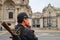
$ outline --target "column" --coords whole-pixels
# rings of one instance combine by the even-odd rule
[[[15,25],[17,25],[17,13],[18,15],[17,7],[15,7]]]
[[[58,25],[57,25],[60,30],[60,16],[58,16]]]
[[[40,21],[40,28],[43,28],[43,18],[41,18]]]

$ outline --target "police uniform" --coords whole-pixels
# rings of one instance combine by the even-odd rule
[[[21,38],[21,40],[37,40],[39,39],[35,36],[34,31],[26,27],[25,27],[22,25],[18,23],[15,28],[16,30],[17,35],[18,33],[19,38]],[[18,16],[18,22],[22,20],[24,17],[28,17],[26,13],[20,13]]]

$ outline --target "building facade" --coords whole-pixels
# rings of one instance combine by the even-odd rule
[[[17,15],[21,12],[26,12],[27,14],[30,18],[29,19],[30,23],[32,26],[32,28],[47,29],[60,29],[60,8],[56,8],[53,6],[50,5],[52,4],[48,4],[48,6],[43,9],[42,13],[38,12],[32,13],[32,12],[31,8],[29,4],[29,0],[0,0],[0,27],[2,27],[1,24],[3,21],[7,21],[6,22],[11,24],[11,26],[9,27],[13,28],[14,28],[14,27],[17,23]]]
[[[21,12],[26,12],[29,17],[30,17],[32,13],[31,9],[29,5],[29,0],[0,0],[0,24],[4,21],[8,22],[6,23],[11,23],[12,27],[13,26],[16,24],[17,20],[17,15]]]
[[[32,25],[34,28],[35,26],[42,29],[60,29],[60,8],[55,8],[54,6],[51,6],[51,4],[48,4],[48,6],[43,9],[42,13],[37,12],[32,15],[32,19],[33,19],[33,17],[34,17],[34,20],[33,20],[33,25]],[[35,16],[35,17],[34,16]],[[38,23],[38,24],[37,24]]]

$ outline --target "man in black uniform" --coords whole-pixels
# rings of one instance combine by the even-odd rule
[[[28,17],[29,18],[27,14],[25,12],[21,12],[19,15],[18,13],[17,20],[18,23],[15,28],[16,30],[17,35],[18,34],[20,39],[23,40],[37,40],[39,39],[35,36],[34,31],[35,30],[31,30],[28,26],[30,26],[29,23]]]

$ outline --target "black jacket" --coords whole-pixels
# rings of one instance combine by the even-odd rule
[[[17,24],[15,28],[18,29],[19,28],[18,32],[19,31],[20,31],[20,35],[18,36],[22,39],[20,40],[37,40],[39,39],[35,36],[34,31],[21,25],[19,24]]]

